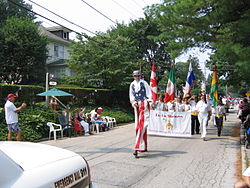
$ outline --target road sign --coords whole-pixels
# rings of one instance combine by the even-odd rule
[[[51,81],[50,80],[49,85],[53,85],[53,86],[57,85],[57,82]]]

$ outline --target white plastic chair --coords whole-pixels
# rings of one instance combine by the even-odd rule
[[[103,118],[106,122],[106,123],[109,128],[113,128],[113,122],[111,117],[107,116],[103,116]]]
[[[49,141],[50,139],[51,134],[53,131],[54,139],[55,141],[56,139],[56,132],[61,132],[61,138],[63,138],[63,133],[62,126],[60,124],[56,124],[51,122],[49,122],[48,121],[47,126],[49,126],[50,130],[49,131]]]
[[[115,118],[110,117],[113,124],[113,127],[118,125],[117,124],[117,123]]]
[[[94,122],[92,122],[92,124],[91,128],[92,126],[91,131],[94,131],[94,126],[96,128],[96,132],[98,135],[99,131],[99,124]]]

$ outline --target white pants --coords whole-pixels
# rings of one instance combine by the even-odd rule
[[[84,129],[85,133],[88,133],[89,131],[89,124],[87,122],[83,121],[79,122],[81,123],[81,125]]]
[[[200,125],[201,134],[201,138],[205,138],[207,133],[206,128],[207,127],[208,115],[206,114],[200,114],[199,113],[198,118]]]

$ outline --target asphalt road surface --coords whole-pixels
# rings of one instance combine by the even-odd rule
[[[229,113],[228,119],[225,123],[221,138],[217,136],[216,130],[210,121],[208,128],[208,141],[203,141],[199,135],[195,135],[191,138],[178,138],[154,136],[149,136],[148,141],[149,145],[148,152],[143,153],[139,153],[140,158],[136,159],[132,154],[132,150],[135,140],[134,124],[133,123],[113,128],[112,130],[94,135],[59,139],[55,141],[46,141],[42,143],[56,146],[73,151],[83,156],[89,163],[91,171],[92,181],[100,188],[158,188],[198,188],[202,187],[207,188],[231,188],[237,180],[235,175],[236,171],[235,164],[237,160],[237,154],[240,150],[239,141],[239,137],[232,137],[232,129],[238,122],[235,113]]]

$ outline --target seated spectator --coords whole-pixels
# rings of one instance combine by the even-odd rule
[[[84,119],[85,121],[86,117],[85,112],[85,108],[81,108],[79,113],[80,117]]]
[[[101,114],[103,110],[101,107],[99,107],[94,109],[90,112],[91,115],[91,119],[92,123],[96,123],[99,124],[100,130],[105,131],[107,128],[106,122],[102,120],[104,119],[101,117]]]
[[[83,129],[79,120],[79,111],[77,110],[74,111],[74,116],[72,120],[74,127],[74,136],[77,136],[78,131],[80,136],[81,135],[83,134]]]
[[[70,125],[66,118],[66,112],[64,111],[60,111],[58,117],[59,124],[62,125],[63,131],[64,131],[66,136],[71,137],[72,126]]]
[[[86,113],[86,122],[87,122],[89,126],[89,131],[90,129],[89,134],[94,134],[91,132],[93,129],[92,125],[93,126],[91,119],[91,114],[90,113]]]

